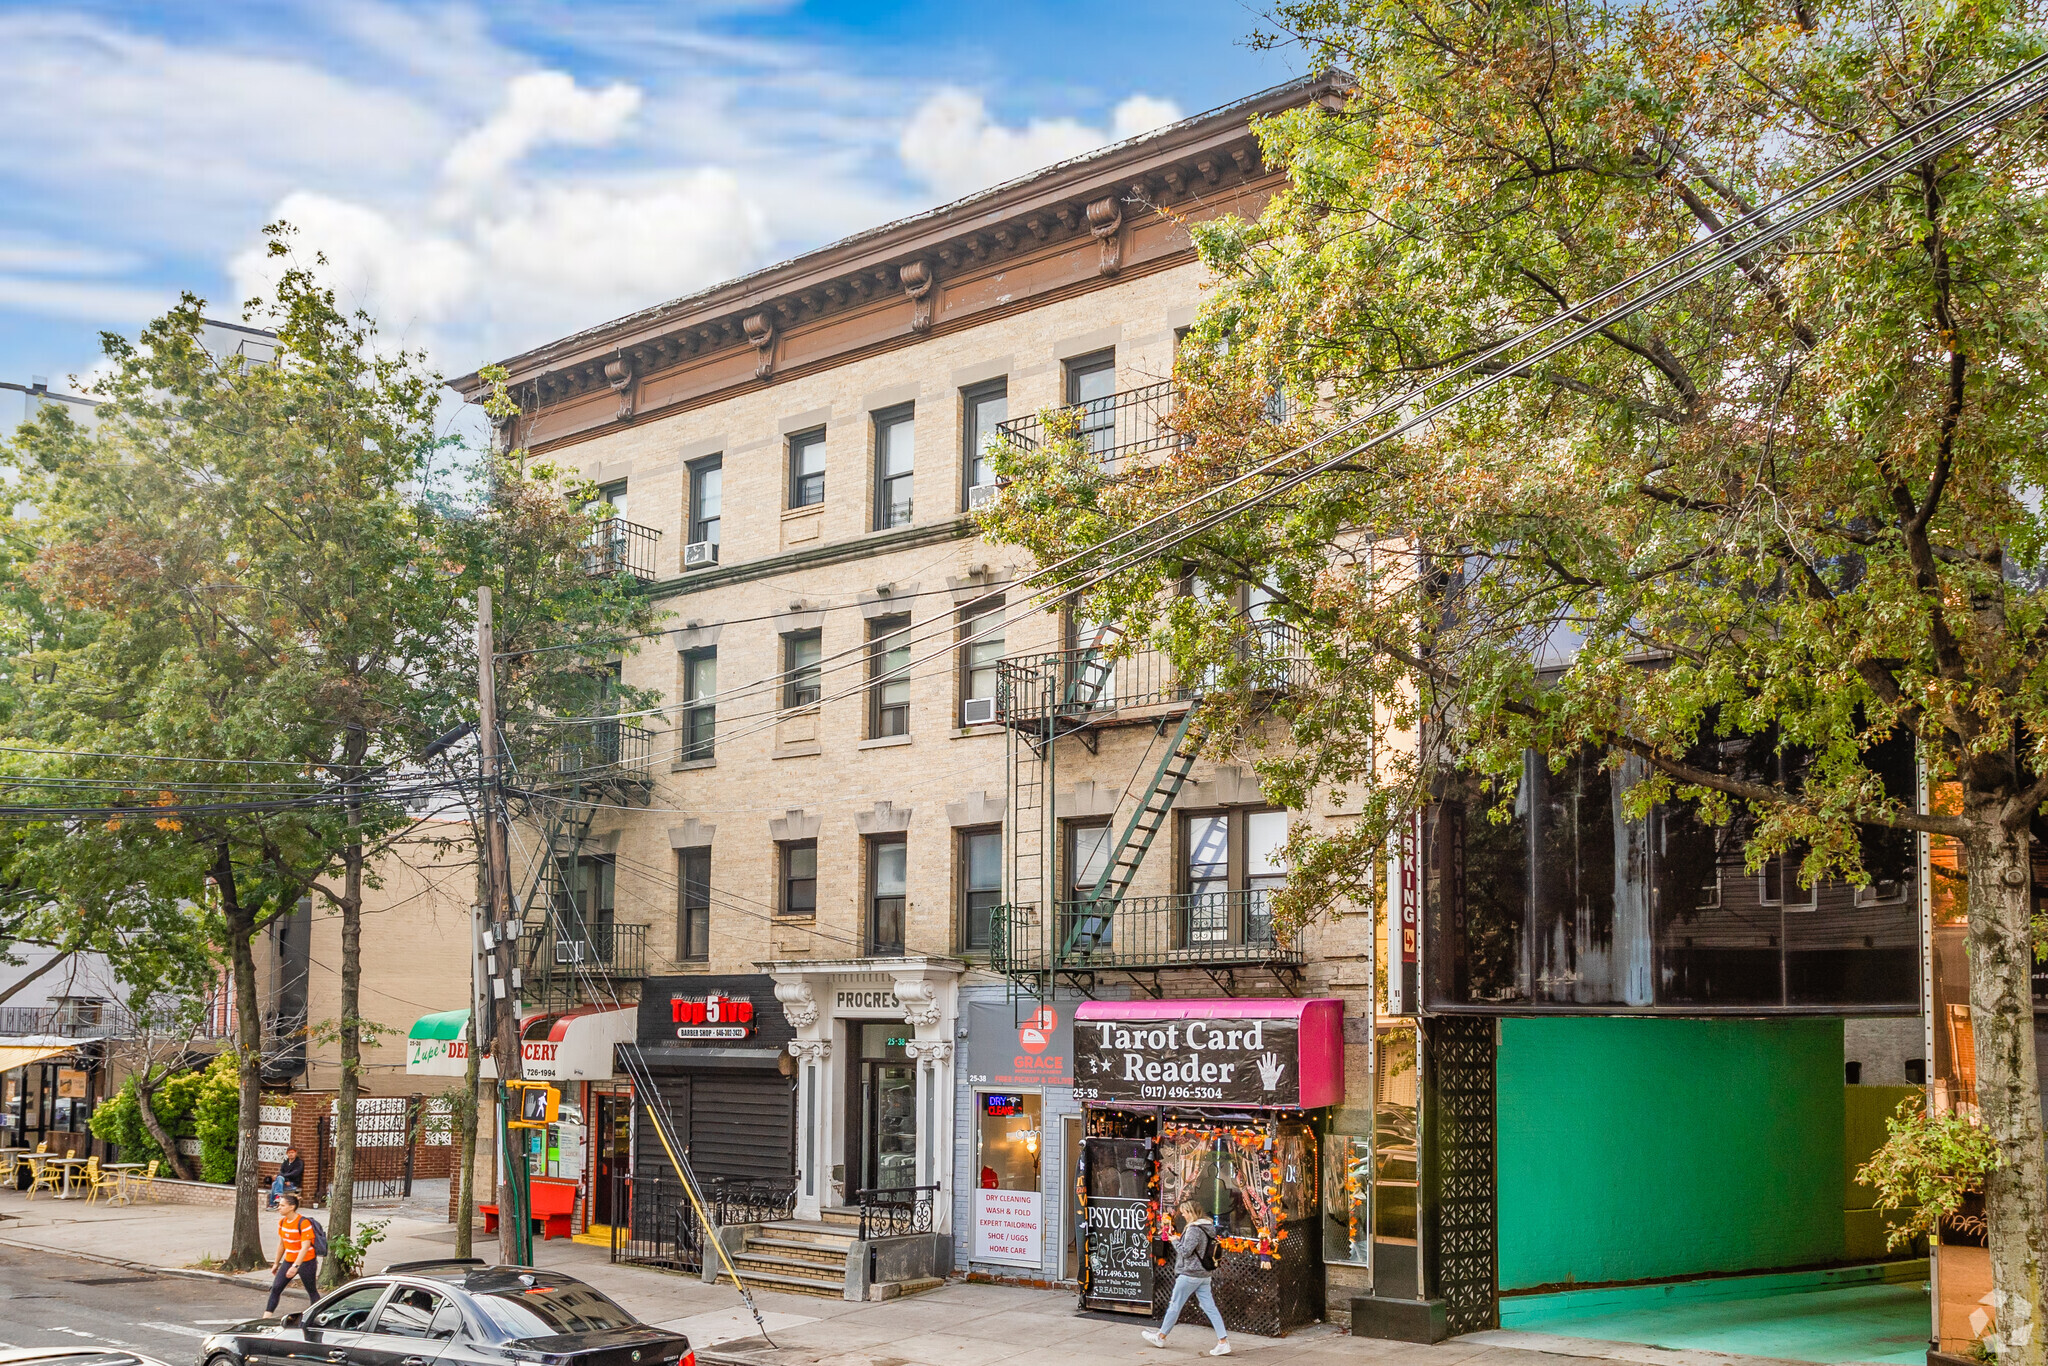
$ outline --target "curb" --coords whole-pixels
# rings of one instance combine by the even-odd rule
[[[244,1276],[190,1268],[163,1267],[95,1253],[31,1243],[11,1238],[0,1238],[0,1246],[47,1255],[60,1255],[132,1271],[248,1287],[267,1288],[267,1282],[259,1283]]]

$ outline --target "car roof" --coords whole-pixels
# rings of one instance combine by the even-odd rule
[[[488,1293],[504,1290],[523,1291],[538,1285],[567,1285],[589,1288],[580,1278],[555,1270],[513,1265],[480,1266],[473,1263],[452,1261],[448,1264],[414,1263],[400,1264],[376,1276],[363,1279],[426,1281],[462,1289],[475,1293]]]

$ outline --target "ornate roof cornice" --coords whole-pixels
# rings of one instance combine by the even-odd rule
[[[860,234],[692,294],[602,324],[502,361],[526,426],[550,410],[573,404],[577,420],[540,422],[544,430],[517,433],[518,444],[551,445],[582,432],[676,405],[686,391],[710,393],[752,380],[771,382],[792,358],[807,372],[836,354],[865,353],[887,332],[911,341],[932,331],[946,285],[1051,255],[1070,255],[1094,245],[1094,274],[1104,283],[1126,269],[1133,221],[1166,212],[1204,216],[1218,205],[1236,202],[1271,182],[1249,120],[1312,102],[1334,105],[1352,84],[1348,74],[1332,71],[1293,82]],[[450,382],[467,400],[481,399],[483,384],[475,372]],[[784,341],[800,331],[818,338],[804,355],[788,358]],[[610,410],[587,410],[592,396],[609,390],[617,398]],[[705,372],[693,382],[678,384],[679,372],[695,368]],[[501,440],[514,441],[509,422],[501,424]],[[836,335],[826,342],[820,324]]]

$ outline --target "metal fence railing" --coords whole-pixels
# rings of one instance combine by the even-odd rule
[[[1177,401],[1177,388],[1171,380],[1115,393],[1104,398],[1028,414],[1001,424],[999,430],[1020,448],[1034,449],[1049,438],[1047,418],[1060,425],[1071,423],[1076,436],[1106,469],[1113,469],[1122,459],[1172,450],[1182,446],[1187,439],[1167,424]]]
[[[556,777],[573,777],[590,774],[598,770],[617,768],[630,777],[647,778],[653,753],[653,732],[635,722],[600,720],[567,726],[550,754],[549,768]]]
[[[1192,678],[1181,676],[1164,651],[1151,644],[1128,641],[1107,650],[1080,648],[1006,657],[1001,664],[998,688],[1000,718],[1011,723],[1034,724],[1052,719],[1075,720],[1119,710],[1184,702],[1232,686],[1259,692],[1285,692],[1309,681],[1309,663],[1298,628],[1285,622],[1252,622],[1234,662],[1210,667]]]
[[[925,1186],[862,1189],[855,1191],[860,1214],[860,1237],[862,1241],[932,1231],[932,1202],[940,1186],[934,1184]]]
[[[633,523],[619,517],[612,517],[596,523],[585,546],[586,571],[594,576],[607,578],[623,572],[645,583],[655,579],[655,552],[661,534],[660,530]]]
[[[612,1227],[611,1259],[685,1270],[702,1270],[705,1245],[704,1227],[679,1178],[672,1174],[633,1178],[620,1171],[611,1176],[611,1209],[630,1212],[628,1217]],[[792,1217],[796,1198],[796,1179],[733,1179],[706,1181],[699,1192],[718,1229],[774,1222]]]
[[[991,927],[991,966],[999,972],[1023,974],[1070,970],[1303,964],[1303,950],[1276,937],[1271,908],[1272,889],[1259,888],[1123,898],[1119,901],[1065,900],[1057,902],[1049,919],[1036,903],[1012,904],[995,907]]]

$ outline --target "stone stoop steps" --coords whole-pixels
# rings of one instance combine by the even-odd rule
[[[858,1215],[848,1218],[828,1209],[823,1221],[785,1220],[747,1227],[742,1248],[732,1258],[744,1280],[786,1292],[840,1299],[845,1293],[848,1256],[859,1235]]]
[[[826,1209],[821,1221],[783,1220],[747,1227],[741,1248],[731,1259],[745,1281],[781,1291],[837,1299],[844,1298],[848,1277],[848,1259],[859,1238],[859,1212]],[[870,1299],[880,1300],[919,1292],[944,1284],[938,1278],[921,1278],[914,1281],[878,1283],[869,1287]]]

